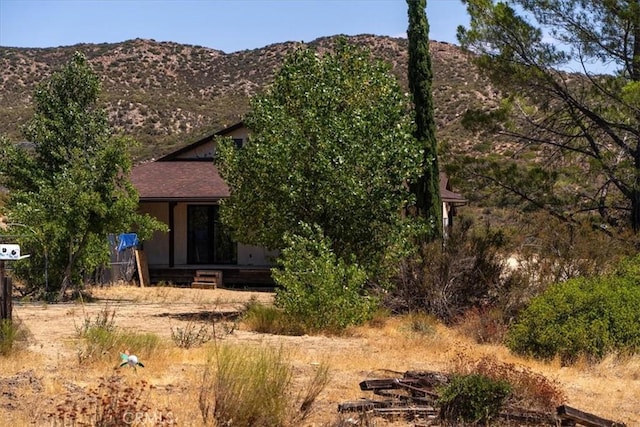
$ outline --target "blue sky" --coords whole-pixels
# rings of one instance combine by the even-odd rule
[[[204,46],[229,53],[241,50],[259,48],[275,43],[290,41],[309,42],[321,36],[368,34],[405,37],[408,24],[406,0],[0,0],[0,47],[48,47],[67,46],[79,43],[114,43],[136,38],[143,38]],[[430,39],[458,44],[455,36],[458,25],[468,25],[468,16],[461,0],[427,0],[427,15],[430,25]]]

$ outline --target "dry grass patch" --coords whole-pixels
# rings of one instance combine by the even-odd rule
[[[329,381],[329,369],[327,365],[321,364],[315,369],[315,373],[307,378],[305,385],[294,387],[295,373],[288,353],[283,347],[277,348],[261,346],[251,346],[224,345],[213,347],[205,364],[199,398],[199,405],[204,425],[272,426],[287,426],[300,425],[308,416],[317,397],[322,391]]]
[[[185,288],[166,286],[139,287],[122,283],[109,286],[95,286],[87,289],[87,293],[93,298],[101,300],[117,302],[129,302],[163,304],[203,304],[207,305],[224,304],[246,304],[248,297],[265,304],[271,304],[273,300],[273,294],[268,292],[253,292],[239,291],[219,288],[214,290]]]
[[[80,304],[15,304],[14,313],[31,333],[28,348],[8,357],[0,357],[0,418],[5,424],[19,427],[46,424],[45,410],[55,409],[67,393],[85,393],[97,387],[102,379],[118,373],[128,385],[144,379],[151,386],[146,403],[154,410],[170,409],[180,426],[198,427],[203,425],[198,402],[203,372],[213,342],[186,349],[180,348],[171,340],[171,327],[187,325],[188,319],[197,319],[215,312],[236,310],[255,296],[269,304],[272,294],[222,290],[200,290],[169,288],[162,290],[122,286],[92,289],[99,302]],[[329,367],[330,381],[318,396],[302,427],[329,427],[338,425],[337,405],[342,402],[371,396],[359,389],[359,382],[368,378],[393,377],[410,370],[428,370],[452,372],[462,355],[470,367],[486,358],[501,364],[513,364],[517,370],[527,370],[557,383],[565,395],[567,404],[603,417],[636,425],[640,419],[640,389],[636,386],[640,375],[640,356],[609,356],[597,365],[580,364],[570,367],[561,367],[558,361],[540,362],[515,356],[499,344],[479,345],[465,334],[427,318],[411,317],[377,318],[372,325],[349,329],[347,334],[340,336],[282,336],[252,332],[241,325],[230,334],[218,338],[217,345],[232,345],[241,348],[283,348],[289,357],[295,379],[291,387],[298,389],[323,363]],[[115,310],[115,328],[128,334],[152,334],[158,337],[159,345],[142,358],[145,368],[113,370],[119,360],[119,347],[98,360],[80,365],[75,355],[78,339],[75,324],[81,324],[86,315],[93,320],[106,305]],[[200,301],[212,301],[205,304],[193,303],[195,295],[205,292]],[[393,425],[380,419],[375,419],[376,426]],[[142,302],[131,303],[132,296]]]

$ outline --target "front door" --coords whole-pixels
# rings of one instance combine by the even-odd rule
[[[237,247],[236,243],[232,241],[229,234],[219,220],[219,205],[189,205],[187,208],[187,262],[190,264],[237,264]]]

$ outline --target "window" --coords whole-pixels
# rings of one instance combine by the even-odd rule
[[[190,264],[237,264],[237,243],[233,242],[228,232],[219,219],[219,205],[189,205],[187,208],[187,261]]]

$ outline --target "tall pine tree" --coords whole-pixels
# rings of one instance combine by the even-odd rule
[[[439,192],[439,170],[437,152],[436,129],[432,93],[432,84],[433,76],[429,45],[429,26],[426,15],[426,0],[407,0],[409,23],[408,32],[409,54],[408,77],[410,89],[412,93],[415,111],[415,127],[414,136],[421,146],[423,151],[422,166],[422,175],[409,186],[416,199],[416,215],[423,217],[432,224],[433,230],[430,240],[434,240],[442,236],[442,204]]]
[[[500,92],[500,110],[487,106],[467,113],[465,121],[474,130],[492,129],[492,139],[507,139],[519,155],[512,158],[476,158],[474,162],[465,164],[465,173],[473,172],[473,183],[496,194],[507,188],[521,200],[524,208],[542,208],[568,223],[584,219],[601,230],[626,232],[628,228],[640,236],[640,0],[513,0],[507,1],[465,0],[470,20],[468,28],[458,27],[458,39],[462,48],[473,53],[474,63]],[[524,160],[529,153],[535,154],[536,162]]]

